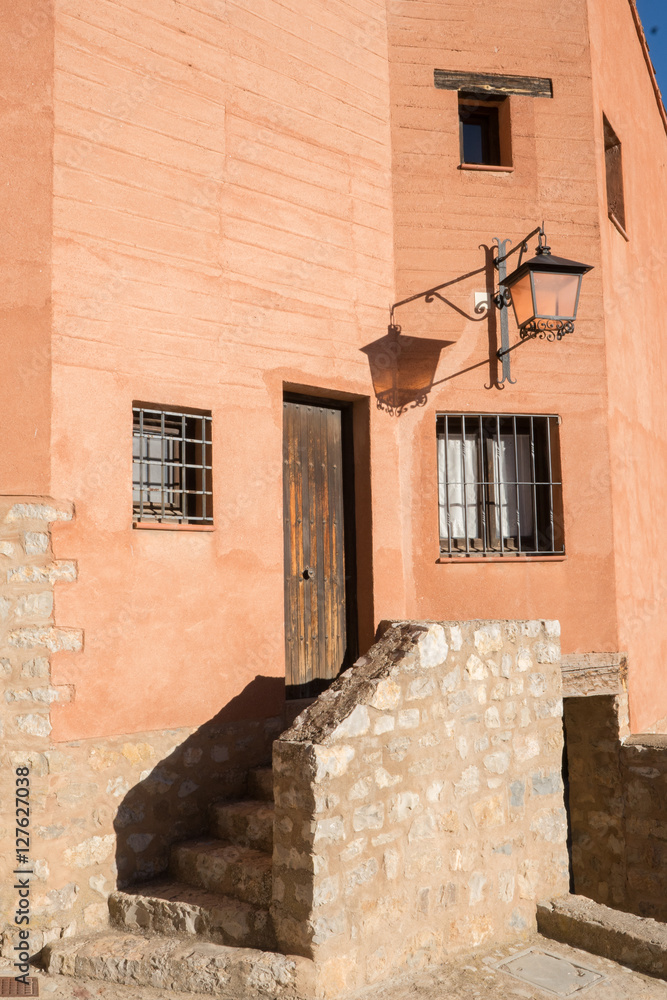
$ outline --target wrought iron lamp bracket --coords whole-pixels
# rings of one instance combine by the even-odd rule
[[[508,289],[503,290],[505,291],[500,291],[493,296],[493,301],[497,308],[501,309],[510,305],[511,303],[511,297]]]
[[[534,321],[526,324],[519,329],[519,334],[522,341],[538,338],[539,339],[545,339],[551,342],[555,340],[559,341],[566,335],[574,332],[574,322],[570,320],[564,321],[549,320],[543,319],[544,320]]]
[[[517,270],[521,265],[524,254],[528,252],[528,243],[533,237],[538,236],[537,255],[550,254],[543,223],[528,234],[510,250],[512,240],[495,237],[493,241],[496,248],[493,264],[498,273],[499,288],[490,300],[500,312],[501,347],[495,354],[502,364],[502,378],[495,383],[499,389],[506,383],[515,384],[517,380],[511,377],[510,352],[522,343],[532,339],[560,340],[566,335],[574,331],[574,320],[539,319],[530,321],[519,329],[520,340],[511,347],[509,341],[509,307],[512,301],[510,290],[502,284],[507,277],[507,259],[518,251],[519,255]],[[397,338],[402,329],[394,322],[394,309],[419,299],[424,299],[428,304],[437,299],[469,319],[474,319],[444,296],[441,291],[453,282],[447,282],[392,304],[390,312],[389,334]],[[481,303],[475,307],[475,314],[486,315],[490,306]],[[420,402],[414,405],[424,405]]]
[[[509,334],[509,327],[508,308],[511,302],[509,291],[500,286],[498,291],[493,300],[500,313],[501,348],[495,354],[502,364],[502,378],[496,383],[500,389],[506,383],[515,384],[516,380],[512,378],[511,374]],[[499,283],[505,279],[507,272],[506,260],[509,255],[506,250],[507,246],[513,241],[494,238],[493,242],[497,245],[498,251],[493,263],[498,271]]]
[[[497,238],[493,240],[497,247],[497,254],[494,260],[494,265],[497,270],[500,285],[498,293],[492,298],[500,313],[501,348],[495,354],[502,364],[502,378],[496,383],[500,389],[506,381],[514,385],[517,381],[511,377],[511,366],[509,354],[512,349],[509,342],[509,326],[508,309],[511,304],[511,296],[508,288],[503,288],[501,283],[507,276],[507,259],[518,250],[519,256],[517,268],[521,266],[523,256],[528,250],[528,243],[534,236],[538,236],[537,254],[548,253],[550,249],[546,244],[546,237],[543,224],[527,235],[512,249],[508,251],[507,247],[512,241],[508,239],[504,240]],[[567,324],[548,321],[550,327],[546,330],[541,321],[539,330],[534,322],[520,329],[520,343],[528,339],[561,339],[565,334],[573,331],[573,323],[568,324],[572,329],[563,329]]]

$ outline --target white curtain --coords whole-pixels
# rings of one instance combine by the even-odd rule
[[[443,434],[438,439],[440,534],[441,538],[448,538],[447,513],[447,495],[449,500],[450,533],[452,538],[480,538],[479,513],[478,509],[480,494],[479,480],[478,445],[477,439],[473,437],[466,437],[464,450],[462,433],[449,433],[448,441]],[[467,533],[466,530],[466,507],[467,509]]]
[[[480,469],[479,442],[477,435],[466,436],[464,445],[462,432],[450,432],[447,438],[441,433],[438,438],[440,538],[471,539],[480,538],[482,532],[480,507],[484,499],[482,481],[488,477],[487,508],[488,516],[496,520],[487,526],[489,532],[485,542],[490,548],[502,533],[503,539],[517,538],[519,527],[522,536],[532,535],[534,530],[532,461],[529,434],[500,434],[499,438],[486,438],[486,460],[484,473]],[[447,521],[449,511],[449,531]]]
[[[522,537],[533,533],[532,465],[531,461],[530,438],[529,434],[516,434],[516,449],[513,434],[500,434],[500,441],[494,441],[494,481],[499,484],[500,524],[503,538],[516,538],[518,533],[518,521]],[[517,519],[517,499],[519,516]]]

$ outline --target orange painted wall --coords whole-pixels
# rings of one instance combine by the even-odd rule
[[[605,301],[615,565],[620,648],[629,651],[629,678],[631,726],[634,732],[667,731],[667,639],[664,634],[667,611],[667,565],[660,541],[667,487],[667,355],[665,349],[665,264],[664,234],[667,229],[667,135],[627,0],[589,0],[592,59],[596,109],[595,131],[600,197],[600,221]],[[628,242],[607,217],[604,168],[603,112],[621,141]]]
[[[511,354],[516,385],[492,389],[488,357],[498,346],[488,319],[473,315],[473,293],[487,287],[484,273],[452,285],[447,294],[469,319],[437,302],[415,304],[396,313],[405,335],[446,340],[428,404],[396,419],[370,405],[371,547],[363,559],[373,579],[373,618],[560,618],[563,652],[631,650],[633,720],[647,726],[644,676],[657,678],[657,649],[626,624],[636,605],[630,571],[635,551],[619,541],[632,508],[623,498],[627,476],[614,457],[624,436],[639,448],[663,433],[658,415],[641,416],[641,431],[630,426],[646,397],[626,391],[604,297],[617,262],[601,209],[601,53],[609,43],[584,0],[563,0],[545,17],[532,1],[453,3],[275,0],[55,0],[52,436],[48,493],[76,501],[77,519],[54,529],[56,555],[78,560],[79,582],[56,587],[56,621],[85,630],[84,653],[56,655],[53,682],[75,685],[74,701],[53,707],[54,737],[59,740],[198,724],[210,718],[258,676],[283,676],[282,395],[285,384],[367,399],[373,393],[365,346],[385,335],[389,302],[482,267],[493,236],[518,239],[544,219],[553,252],[596,265],[585,281],[576,333],[559,344],[532,342]],[[435,418],[440,411],[555,413],[560,414],[567,559],[531,563],[439,563]],[[131,409],[133,400],[213,410],[214,532],[131,529]],[[552,77],[554,99],[511,97],[513,173],[459,171],[457,93],[434,89],[433,68]],[[641,89],[649,86],[641,52],[624,28],[618,44]],[[650,594],[663,585],[660,567],[652,562]],[[667,717],[667,693],[653,700]],[[255,706],[258,714],[276,711],[268,702]],[[625,0],[613,0],[620,24]]]
[[[51,286],[53,99],[53,0],[26,0],[20,4],[6,3],[0,10],[0,96],[0,214],[3,220],[0,229],[0,334],[2,362],[0,385],[0,425],[3,429],[0,451],[0,488],[3,494],[48,492],[51,403]]]
[[[564,652],[617,649],[614,592],[614,566],[607,424],[606,369],[593,101],[585,5],[575,0],[555,5],[548,16],[530,0],[501,4],[486,0],[471,6],[401,2],[392,6],[389,34],[392,81],[392,130],[395,198],[396,290],[398,299],[485,266],[484,249],[496,237],[518,240],[544,221],[552,252],[596,265],[585,281],[575,334],[556,344],[534,341],[511,353],[514,385],[493,388],[488,358],[500,346],[499,334],[489,335],[489,320],[474,315],[474,292],[486,290],[486,274],[475,275],[449,287],[445,293],[468,319],[438,301],[413,303],[395,312],[405,334],[446,340],[428,405],[400,419],[402,526],[407,576],[405,613],[416,618],[559,618]],[[438,563],[437,482],[435,412],[560,414],[567,560],[524,562],[502,561]],[[553,99],[511,96],[510,103],[514,171],[506,172],[459,170],[458,93],[434,88],[433,69],[549,77],[553,81]],[[509,340],[519,339],[512,319]]]
[[[282,496],[282,395],[284,382],[370,395],[368,362],[359,349],[383,323],[392,294],[392,267],[388,81],[384,3],[239,2],[140,0],[57,0],[55,109],[53,494],[76,498],[77,521],[57,531],[57,552],[79,560],[79,582],[56,593],[58,620],[84,627],[85,652],[58,658],[55,682],[75,684],[75,700],[53,712],[56,739],[195,724],[210,718],[257,676],[284,676]],[[212,409],[215,523],[214,532],[131,530],[131,401]],[[374,433],[374,446],[383,456],[383,475],[391,475],[394,426],[385,420]],[[381,537],[394,537],[395,512],[388,509]],[[276,705],[259,705],[258,713],[275,713]],[[400,550],[388,560],[395,572]]]

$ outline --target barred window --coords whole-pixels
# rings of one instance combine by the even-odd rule
[[[181,524],[213,524],[211,461],[211,411],[189,412],[153,407],[133,406],[133,512],[135,521],[152,521]]]
[[[564,553],[561,477],[558,416],[448,414],[437,416],[440,545],[442,555],[456,557],[484,556],[553,555]]]

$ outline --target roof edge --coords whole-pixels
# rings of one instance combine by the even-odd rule
[[[667,114],[660,89],[651,59],[648,45],[642,23],[636,5],[636,0],[628,0],[644,57],[649,73],[659,111],[661,116],[666,134],[667,132]]]

